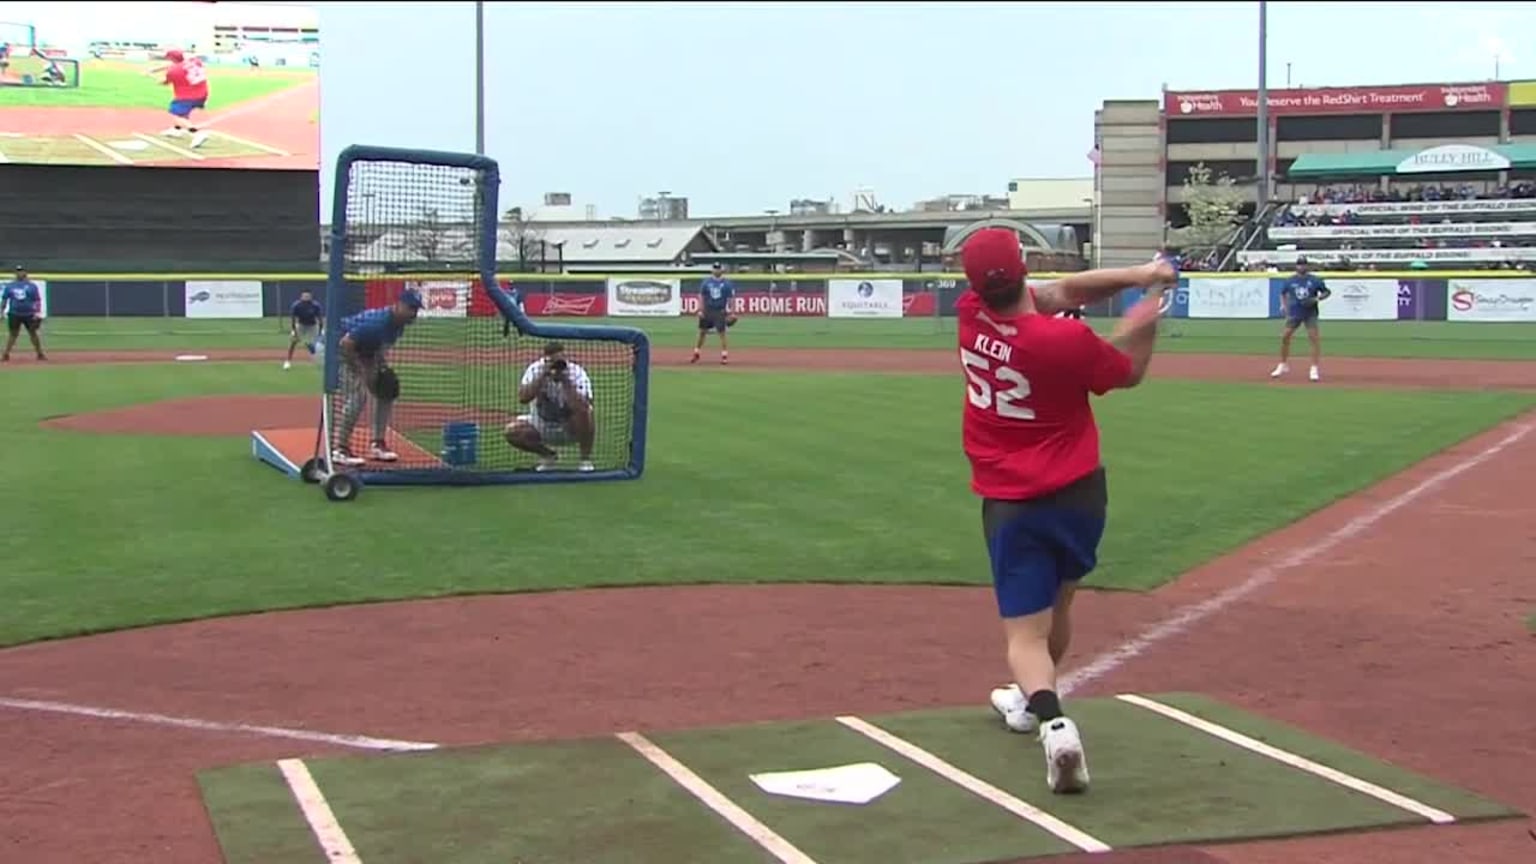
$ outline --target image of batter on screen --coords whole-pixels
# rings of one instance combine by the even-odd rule
[[[340,465],[357,466],[366,462],[355,454],[351,446],[352,436],[371,395],[374,401],[369,456],[373,460],[391,462],[399,458],[388,446],[388,430],[394,406],[400,394],[399,378],[387,363],[387,350],[396,343],[406,327],[415,320],[423,305],[420,293],[406,288],[392,305],[364,310],[343,320],[341,338],[338,343],[341,365],[341,391],[344,396],[343,407],[333,435],[332,460]]]
[[[585,368],[565,357],[564,346],[557,341],[545,345],[542,357],[529,365],[521,377],[517,396],[520,404],[530,406],[531,411],[518,417],[504,428],[507,442],[516,449],[541,456],[535,470],[548,471],[556,467],[559,455],[555,447],[576,443],[580,453],[579,471],[594,471],[591,455],[595,432],[592,385]]]
[[[718,334],[721,346],[720,363],[728,364],[728,352],[727,329],[736,322],[736,316],[730,312],[734,295],[734,287],[724,276],[723,266],[716,262],[712,268],[711,275],[702,281],[700,288],[700,309],[698,315],[698,335],[690,363],[697,363],[708,333],[712,330]]]
[[[181,50],[173,49],[166,52],[164,58],[170,65],[152,67],[147,74],[153,78],[157,78],[172,88],[172,98],[168,107],[173,125],[162,132],[163,136],[175,138],[185,135],[191,135],[189,146],[195,149],[201,147],[207,140],[207,133],[199,129],[192,117],[193,111],[206,110],[209,94],[209,84],[206,69],[198,57],[187,58]]]
[[[312,292],[305,290],[290,307],[290,342],[282,369],[289,370],[297,345],[303,344],[310,355],[315,355],[320,341],[323,337],[323,307],[313,299]]]

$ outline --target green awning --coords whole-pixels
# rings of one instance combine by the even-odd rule
[[[1522,144],[1480,146],[1465,144],[1450,144],[1419,150],[1395,150],[1325,154],[1303,154],[1296,159],[1287,172],[1287,179],[1300,179],[1313,177],[1407,175],[1427,173],[1480,172],[1536,167],[1536,145]]]

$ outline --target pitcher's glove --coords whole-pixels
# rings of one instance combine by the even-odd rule
[[[382,366],[376,371],[369,388],[375,397],[383,401],[392,401],[398,398],[400,394],[400,383],[397,375],[391,367]]]

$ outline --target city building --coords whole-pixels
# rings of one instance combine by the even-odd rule
[[[1479,171],[1479,165],[1421,162],[1401,172],[1396,164],[1438,147],[1488,148],[1536,141],[1536,93],[1528,83],[1487,82],[1281,89],[1267,93],[1271,209],[1339,183],[1375,184],[1385,191],[1395,173],[1412,174],[1411,183],[1476,184],[1489,190],[1533,174],[1519,164]],[[1260,223],[1272,213],[1255,214],[1260,178],[1257,92],[1250,90],[1194,91],[1165,90],[1160,100],[1113,100],[1104,102],[1095,117],[1095,196],[1098,206],[1092,240],[1101,265],[1110,266],[1138,263],[1169,240],[1168,230],[1187,224],[1184,181],[1196,165],[1203,163],[1216,177],[1229,176],[1242,196],[1243,213]],[[1359,172],[1341,171],[1338,159],[1366,159]],[[1332,172],[1315,171],[1317,156],[1335,159]],[[1221,253],[1235,260],[1236,248]],[[1392,171],[1378,170],[1390,160]]]

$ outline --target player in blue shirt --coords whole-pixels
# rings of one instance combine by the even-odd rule
[[[38,360],[47,360],[41,344],[39,333],[43,320],[41,316],[42,306],[41,290],[29,277],[24,267],[16,266],[14,279],[0,287],[0,306],[5,310],[8,333],[3,352],[0,356],[0,361],[9,361],[11,352],[22,328],[26,329]]]
[[[315,354],[318,341],[323,337],[323,307],[313,299],[312,292],[305,290],[290,307],[290,340],[283,368],[290,369],[296,347],[302,342],[311,355]]]
[[[728,346],[726,330],[736,320],[730,311],[735,292],[730,282],[724,278],[722,264],[714,263],[710,276],[703,280],[700,287],[701,306],[698,316],[698,336],[690,363],[697,363],[709,331],[713,330],[718,333],[721,346],[720,363],[728,364]]]
[[[371,393],[377,398],[373,412],[370,457],[378,461],[393,462],[399,456],[389,449],[387,434],[394,404],[399,394],[398,379],[387,363],[386,354],[417,316],[423,305],[421,295],[415,289],[403,290],[393,305],[365,310],[343,319],[341,339],[338,344],[341,363],[341,388],[346,397],[333,439],[332,460],[343,465],[354,466],[364,464],[365,460],[356,456],[351,443],[354,430]]]
[[[1286,280],[1281,293],[1281,304],[1286,320],[1281,339],[1280,361],[1271,374],[1271,378],[1278,378],[1288,373],[1291,344],[1295,330],[1299,327],[1306,327],[1311,349],[1310,381],[1320,381],[1320,364],[1319,303],[1332,295],[1322,278],[1311,272],[1306,257],[1298,257],[1295,272]]]

